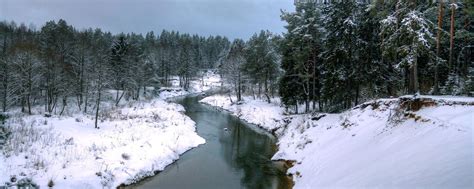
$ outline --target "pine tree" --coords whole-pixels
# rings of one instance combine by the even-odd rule
[[[419,70],[421,59],[431,62],[440,61],[431,47],[435,40],[431,31],[433,24],[424,18],[422,13],[412,8],[414,6],[409,3],[398,3],[399,9],[382,21],[383,30],[386,35],[386,39],[383,44],[388,52],[384,52],[384,54],[394,54],[395,60],[397,62],[395,67],[409,73],[407,80],[410,81],[406,85],[410,93],[415,93],[420,91]]]
[[[302,101],[306,103],[305,110],[309,111],[310,101],[313,101],[313,109],[315,109],[316,101],[320,100],[320,77],[321,61],[319,57],[322,50],[321,40],[323,36],[322,31],[320,15],[320,11],[316,5],[312,3],[297,3],[296,12],[292,13],[283,13],[282,18],[289,25],[285,27],[289,31],[285,35],[281,43],[282,63],[282,68],[285,72],[281,79],[279,84],[280,88],[280,94],[285,105],[298,105],[298,101]],[[294,93],[295,90],[299,92]]]
[[[244,66],[245,74],[250,77],[250,78],[254,84],[258,84],[259,90],[263,84],[263,92],[268,102],[270,102],[270,91],[272,91],[271,86],[277,81],[276,79],[279,75],[279,71],[278,67],[279,59],[276,48],[272,41],[273,35],[268,31],[262,31],[258,34],[254,34],[249,40],[245,52],[246,60],[247,62]]]
[[[323,98],[327,99],[333,110],[338,110],[350,107],[353,102],[357,102],[356,95],[359,91],[360,81],[357,80],[357,73],[354,71],[357,69],[359,61],[357,58],[355,50],[359,41],[358,37],[359,11],[357,4],[352,1],[342,1],[338,2],[334,2],[323,10],[326,17],[325,25],[328,34],[325,43],[325,50],[321,56],[324,57],[323,84],[322,90]]]

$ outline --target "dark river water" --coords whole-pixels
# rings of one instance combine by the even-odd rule
[[[263,189],[272,188],[282,189],[291,188],[291,182],[286,176],[283,170],[279,169],[278,165],[270,160],[276,149],[275,143],[277,139],[252,125],[247,124],[225,112],[219,111],[213,108],[199,103],[200,96],[190,96],[175,101],[184,106],[186,110],[186,115],[195,121],[197,126],[197,131],[200,136],[206,139],[206,143],[185,153],[174,163],[170,165],[163,171],[131,187],[132,188],[183,189],[197,188],[210,189],[256,188]]]

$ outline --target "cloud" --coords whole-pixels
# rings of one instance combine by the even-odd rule
[[[283,23],[280,19],[280,9],[293,10],[292,0],[160,0],[156,1],[152,0],[1,0],[0,17],[4,19],[27,24],[32,23],[40,28],[46,21],[64,19],[77,28],[81,29],[91,27],[98,27],[115,33],[126,32],[144,33],[151,31],[160,32],[164,29],[203,35],[223,35],[232,38],[248,38],[254,33],[262,29],[266,29],[278,33],[284,32]]]

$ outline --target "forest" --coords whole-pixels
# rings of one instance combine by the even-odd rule
[[[146,87],[152,87],[156,90],[170,85],[171,76],[179,75],[180,87],[188,88],[190,79],[196,77],[199,70],[213,68],[216,61],[222,55],[222,49],[226,49],[229,45],[228,39],[221,36],[202,37],[197,35],[182,34],[174,31],[163,31],[158,37],[151,31],[144,36],[140,34],[113,34],[96,29],[77,30],[64,20],[54,21],[47,22],[39,31],[33,26],[18,25],[14,22],[0,22],[1,48],[1,91],[0,89],[2,111],[6,112],[11,107],[20,106],[23,112],[31,114],[31,107],[35,105],[44,105],[45,112],[62,114],[66,106],[74,106],[85,113],[92,113],[99,114],[100,102],[107,100],[101,97],[103,91],[110,89],[117,91],[113,100],[116,105],[124,98],[128,100],[137,100],[141,93],[147,93]]]
[[[179,76],[180,85],[186,89],[200,70],[217,69],[239,102],[243,93],[268,100],[276,95],[281,97],[283,103],[287,108],[294,107],[294,113],[298,113],[298,106],[305,106],[305,113],[314,110],[329,112],[338,112],[370,99],[408,94],[457,95],[473,95],[474,85],[474,68],[472,56],[473,42],[473,2],[461,2],[400,0],[396,1],[375,1],[371,3],[355,1],[334,1],[330,3],[317,3],[313,1],[295,1],[295,12],[282,11],[281,19],[286,22],[287,31],[281,35],[262,30],[247,40],[235,39],[231,42],[226,37],[218,36],[205,37],[164,30],[159,36],[150,31],[144,35],[132,33],[111,34],[100,29],[88,29],[78,30],[63,20],[46,22],[39,30],[32,26],[5,21],[0,23],[1,67],[0,104],[4,113],[11,107],[20,106],[24,112],[31,113],[31,105],[43,105],[46,111],[62,114],[66,106],[76,106],[84,112],[99,111],[102,91],[112,89],[116,91],[114,101],[117,105],[124,96],[126,100],[139,98],[140,92],[145,93],[147,87],[168,87],[172,75]],[[74,104],[68,103],[70,99],[75,99]]]
[[[315,1],[296,1],[296,12],[282,12],[281,19],[287,23],[287,31],[283,36],[265,37],[265,32],[255,35],[244,45],[242,41],[237,40],[232,43],[229,53],[221,64],[227,74],[228,83],[233,84],[238,101],[242,92],[255,96],[254,86],[259,86],[257,96],[260,96],[262,85],[265,96],[274,95],[273,91],[278,90],[283,103],[288,107],[294,107],[297,114],[299,105],[305,105],[305,112],[316,110],[324,112],[339,112],[373,98],[400,96],[405,94],[460,95],[473,95],[474,85],[474,68],[472,54],[474,36],[472,22],[473,14],[473,2],[458,2],[452,3],[441,1],[434,3],[430,1],[402,1],[375,1],[371,3],[364,1],[333,1],[329,3],[319,3]],[[271,78],[279,78],[277,83]]]
[[[281,18],[288,23],[281,46],[282,61],[281,66],[284,72],[279,84],[282,101],[287,105],[297,106],[300,102],[304,102],[306,111],[317,106],[320,111],[338,111],[349,108],[369,99],[419,93],[438,95],[473,95],[474,68],[472,56],[474,34],[472,22],[474,8],[472,1],[456,2],[452,3],[441,1],[434,3],[430,1],[401,0],[397,1],[375,1],[369,4],[352,1],[335,1],[329,4],[302,3],[297,3],[295,12],[284,12]]]

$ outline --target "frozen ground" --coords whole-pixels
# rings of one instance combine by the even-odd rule
[[[228,110],[239,117],[275,133],[279,139],[279,150],[272,158],[276,160],[282,159],[295,161],[295,165],[287,172],[292,174],[295,181],[295,188],[472,188],[474,175],[474,144],[472,129],[474,122],[474,98],[463,97],[421,96],[429,101],[421,110],[406,110],[398,99],[385,99],[369,102],[339,114],[297,115],[287,116],[283,115],[283,108],[279,107],[278,103],[268,104],[261,100],[254,100],[248,97],[239,105],[232,105],[227,96],[212,96],[202,100],[202,102]]]

